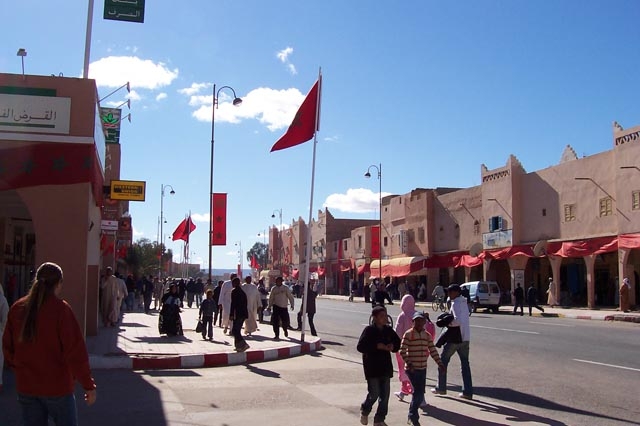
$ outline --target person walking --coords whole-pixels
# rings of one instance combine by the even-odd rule
[[[206,299],[200,304],[199,309],[199,319],[203,322],[202,335],[203,340],[207,338],[211,341],[213,340],[213,319],[214,313],[217,308],[217,303],[213,299],[213,290],[208,290],[206,294]]]
[[[513,311],[513,315],[516,315],[518,307],[520,308],[520,315],[523,316],[524,296],[524,291],[519,282],[518,282],[516,288],[513,293],[515,300],[515,302]]]
[[[201,278],[198,278],[195,283],[194,289],[195,291],[195,299],[196,307],[199,308],[203,300],[204,288],[204,284]]]
[[[192,279],[194,278],[189,278],[189,279],[186,284],[187,306],[190,308],[192,308],[195,297],[196,291],[195,284],[196,286],[195,280]]]
[[[373,299],[373,303],[384,307],[387,300],[390,305],[394,305],[391,297],[387,290],[390,284],[391,278],[388,276],[384,278],[384,282],[380,283],[377,288],[372,299]]]
[[[390,352],[399,352],[401,340],[393,329],[388,324],[387,310],[381,306],[377,306],[372,309],[373,324],[364,328],[357,345],[357,349],[362,355],[363,367],[368,389],[367,395],[360,408],[361,413],[360,422],[363,426],[368,424],[368,417],[376,401],[379,402],[374,417],[374,426],[386,426],[385,419],[388,412],[388,402],[390,390],[390,380],[393,376],[393,367]]]
[[[427,322],[423,314],[414,311],[412,318],[412,328],[406,331],[403,336],[399,353],[404,361],[404,369],[406,374],[409,378],[413,389],[413,394],[408,413],[408,422],[413,426],[420,426],[419,419],[419,409],[425,400],[425,395],[427,364],[428,357],[431,356],[438,365],[439,371],[447,369],[441,360],[434,344],[433,339],[430,333],[426,331],[425,326]]]
[[[294,311],[294,298],[288,287],[283,285],[283,278],[278,276],[275,282],[275,286],[270,292],[268,304],[268,309],[272,311],[271,320],[273,328],[275,341],[279,341],[279,328],[283,327],[284,336],[288,338],[288,330],[290,327],[290,320],[287,308],[288,304],[292,305],[290,310]]]
[[[153,290],[154,306],[154,310],[158,311],[159,305],[161,308],[161,299],[163,295],[163,291],[164,289],[162,281],[160,280],[156,277],[154,277],[153,282]]]
[[[237,277],[236,273],[230,275],[230,280],[224,281],[221,286],[219,300],[219,308],[222,308],[220,313],[222,322],[221,327],[224,326],[224,330],[223,333],[226,334],[230,326],[230,313],[229,315],[231,304],[231,293],[233,289],[232,283],[233,279]]]
[[[628,278],[624,278],[622,283],[619,289],[620,303],[620,311],[625,312],[630,312],[630,299],[629,295],[630,289],[630,282]]]
[[[244,339],[241,332],[242,326],[248,316],[247,303],[247,298],[245,293],[240,286],[240,278],[234,277],[232,281],[231,303],[230,306],[229,317],[232,322],[232,328],[231,332],[234,338],[234,344],[236,352],[243,352],[247,350],[249,346]]]
[[[458,326],[462,342],[446,342],[440,357],[445,368],[439,370],[437,385],[431,392],[437,395],[446,395],[447,391],[447,367],[452,356],[457,353],[460,359],[463,384],[462,392],[459,397],[470,400],[473,398],[473,392],[472,377],[469,362],[470,336],[469,313],[466,298],[461,295],[461,287],[457,284],[453,284],[448,287],[448,294],[451,301],[450,313],[455,317],[449,325],[449,330]]]
[[[144,310],[146,314],[150,314],[151,310],[151,306],[154,290],[153,276],[149,275],[149,277],[145,279],[144,284],[143,296],[144,300]]]
[[[261,305],[258,314],[259,322],[262,323],[264,322],[264,312],[268,306],[268,298],[269,293],[264,284],[264,279],[261,278],[258,282],[258,289],[260,296],[261,301]]]
[[[250,335],[258,330],[257,319],[258,311],[261,306],[260,294],[257,287],[252,282],[252,278],[250,275],[245,278],[245,282],[241,287],[247,298],[247,305],[248,315],[244,323],[245,334]]]
[[[216,286],[212,288],[213,292],[213,299],[216,303],[216,309],[214,312],[214,319],[213,323],[215,327],[216,323],[220,327],[222,327],[222,306],[220,303],[220,295],[222,284],[225,282],[221,280],[218,281]]]
[[[365,303],[370,303],[371,301],[371,290],[370,283],[366,282],[365,282],[363,290],[364,299]]]
[[[350,292],[349,301],[352,302],[353,302],[358,290],[358,284],[356,280],[355,279],[351,281],[350,286]]]
[[[532,316],[532,308],[534,307],[544,313],[544,309],[538,305],[537,294],[537,290],[534,286],[534,283],[531,283],[531,284],[527,291],[527,299],[529,312],[529,316]]]
[[[547,304],[553,308],[560,304],[557,302],[556,293],[556,289],[555,284],[552,277],[549,277],[549,284],[547,292]]]
[[[84,398],[88,406],[96,402],[96,385],[91,373],[88,354],[83,334],[70,305],[61,298],[63,286],[63,272],[58,264],[47,262],[39,266],[28,295],[18,300],[10,309],[3,339],[3,350],[8,366],[14,371],[19,404],[22,410],[22,417],[25,425],[46,425],[50,417],[56,426],[78,425],[76,402],[74,394],[75,380],[84,388]]]
[[[314,318],[316,311],[316,304],[317,292],[314,291],[311,282],[309,282],[306,294],[307,305],[306,308],[306,312],[309,324],[310,331],[313,336],[317,336],[317,332],[314,323]],[[302,302],[300,309],[297,315],[297,329],[295,330],[301,331],[302,315]]]
[[[102,286],[101,313],[104,327],[113,327],[118,321],[119,308],[116,306],[118,302],[119,285],[118,278],[113,273],[113,269],[110,267],[106,267],[106,279],[103,281]]]
[[[4,357],[2,347],[3,347],[2,342],[4,330],[6,325],[9,311],[9,305],[7,300],[4,295],[3,287],[0,284],[0,394],[3,390],[3,375]]]

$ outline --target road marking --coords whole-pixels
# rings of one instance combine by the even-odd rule
[[[346,312],[353,313],[357,313],[365,315],[371,315],[371,311],[364,312],[356,310],[349,310],[343,309],[331,308],[323,307],[323,310],[330,310]]]
[[[616,365],[597,362],[585,360],[575,359],[573,359],[573,361],[603,366],[621,369],[640,372],[640,369]]]
[[[560,324],[548,322],[538,321],[529,321],[529,323],[536,324],[546,325],[564,327],[575,327],[575,325]]]
[[[537,332],[528,331],[509,329],[492,327],[475,325],[471,325],[471,327],[489,329],[495,330],[512,332],[528,334],[533,334],[538,335],[541,333]]]

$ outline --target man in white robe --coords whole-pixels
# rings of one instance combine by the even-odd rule
[[[232,280],[237,277],[237,274],[230,274],[230,280],[224,282],[221,287],[219,301],[219,308],[222,307],[222,324],[224,328],[224,333],[226,334],[228,330],[229,326],[229,316],[231,305],[231,292],[233,289]]]
[[[115,325],[118,321],[119,309],[118,303],[119,281],[113,274],[113,270],[111,267],[107,267],[104,281],[103,281],[101,286],[102,290],[101,311],[103,323],[105,327],[110,327]]]
[[[252,276],[246,276],[244,284],[240,287],[245,293],[247,297],[247,302],[248,318],[244,322],[245,334],[250,335],[258,329],[257,322],[258,309],[262,306],[261,298],[257,286],[252,283]]]

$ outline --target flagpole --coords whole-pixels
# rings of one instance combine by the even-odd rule
[[[318,93],[316,101],[316,113],[313,145],[312,164],[311,180],[310,199],[307,232],[307,241],[305,251],[305,265],[303,277],[302,311],[301,342],[305,342],[305,333],[307,318],[306,319],[307,305],[307,298],[309,283],[309,275],[312,239],[311,228],[313,213],[314,190],[315,180],[316,150],[317,146],[317,135],[319,128],[320,106],[321,97],[322,79],[321,68],[319,68],[318,81]]]

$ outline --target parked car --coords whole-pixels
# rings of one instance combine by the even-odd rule
[[[461,288],[468,290],[469,294],[469,298],[468,298],[472,311],[476,312],[478,308],[484,308],[491,309],[494,313],[498,313],[501,300],[501,293],[500,288],[496,282],[492,281],[476,281],[472,282],[468,282],[461,285]]]

